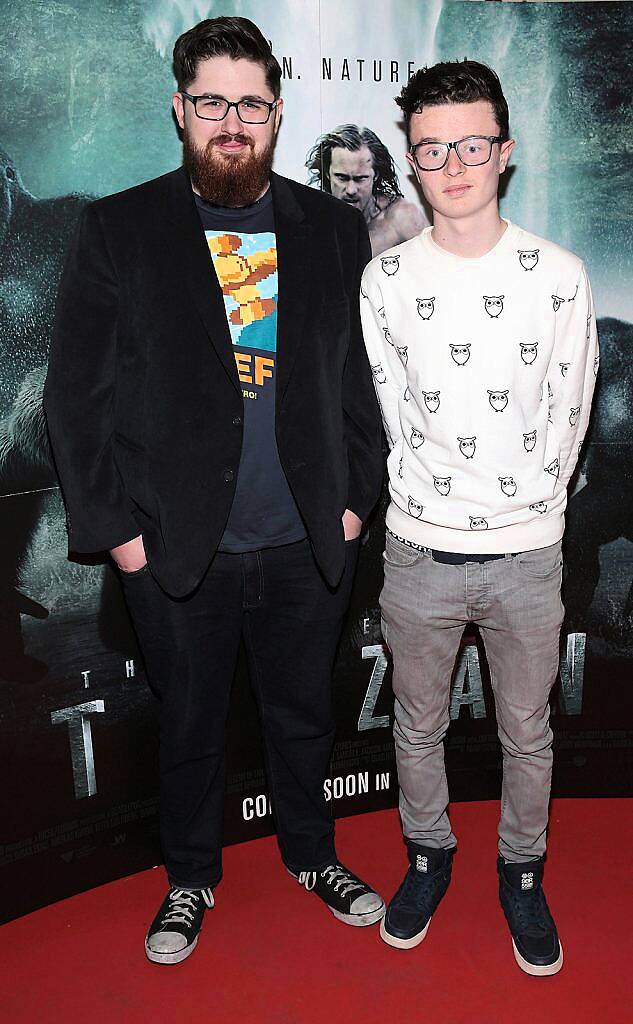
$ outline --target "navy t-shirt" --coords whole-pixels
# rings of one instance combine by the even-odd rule
[[[242,552],[283,545],[304,539],[306,532],[280,462],[275,433],[275,393],[278,283],[276,239],[271,189],[259,201],[246,207],[228,208],[215,206],[195,197],[216,275],[223,293],[226,313],[244,400],[244,422],[243,445],[234,500],[219,550],[229,552]]]

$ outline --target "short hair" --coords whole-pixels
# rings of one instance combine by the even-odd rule
[[[216,56],[228,56],[233,59],[246,59],[260,65],[265,72],[267,84],[277,100],[280,94],[281,70],[279,63],[272,53],[271,47],[257,26],[249,19],[231,16],[207,19],[200,22],[177,39],[173,52],[173,71],[179,90],[187,90],[195,78],[200,62]]]
[[[491,103],[501,138],[505,142],[509,137],[509,110],[498,76],[489,66],[465,58],[463,61],[437,63],[431,67],[419,69],[404,87],[396,101],[404,113],[407,136],[410,142],[409,129],[412,114],[421,112],[426,107],[451,103],[460,104],[486,100]]]
[[[403,193],[400,188],[395,164],[387,148],[373,131],[365,127],[360,128],[352,123],[337,127],[334,131],[326,133],[319,138],[307,155],[306,166],[310,173],[309,184],[320,183],[326,192],[331,192],[330,170],[333,150],[338,147],[353,152],[359,150],[366,145],[371,154],[375,176],[372,189],[373,193],[387,196],[402,197]]]

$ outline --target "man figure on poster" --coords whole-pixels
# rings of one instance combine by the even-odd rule
[[[418,234],[429,223],[421,208],[405,199],[400,188],[395,164],[387,148],[372,130],[347,123],[321,136],[308,154],[306,165],[310,173],[309,184],[319,184],[322,189],[361,211],[368,226],[373,256]]]
[[[388,463],[391,499],[386,520],[385,580],[381,604],[384,637],[393,654],[396,746],[402,820],[411,867],[389,906],[380,933],[389,945],[407,949],[423,941],[432,915],[448,887],[456,840],[450,828],[443,742],[449,722],[449,688],[454,661],[466,623],[478,624],[489,662],[504,763],[498,862],[500,897],[519,966],[530,975],[552,975],[561,969],[564,956],[542,887],[552,761],[548,697],[556,677],[563,608],[560,595],[566,490],[587,428],[598,359],[594,308],[585,268],[579,258],[499,217],[498,182],[513,149],[507,104],[494,71],[467,59],[417,71],[397,100],[405,116],[409,145],[408,160],[433,211],[433,227],[372,261],[363,276],[361,310],[366,343],[391,449]]]
[[[317,192],[271,173],[282,108],[279,65],[259,29],[245,18],[225,17],[203,21],[176,40],[174,109],[183,137],[185,167],[87,207],[62,280],[45,397],[49,426],[67,507],[70,549],[81,553],[109,549],[118,568],[151,683],[160,698],[160,830],[170,889],[146,936],[146,956],[156,963],[179,963],[191,953],[221,874],[225,726],[232,678],[242,637],[262,721],[267,774],[283,861],[300,884],[320,897],[336,917],[352,925],[371,925],[385,913],[382,898],[338,861],[332,820],[323,789],[333,742],[330,673],[350,594],[362,525],[378,497],[382,473],[380,420],[361,334],[357,289],[371,250],[363,217]]]

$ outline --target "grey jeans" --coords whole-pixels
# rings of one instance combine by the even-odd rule
[[[443,743],[449,723],[450,682],[464,627],[469,621],[478,624],[489,664],[504,764],[498,849],[506,861],[523,862],[541,856],[545,851],[552,764],[552,734],[549,723],[549,695],[558,671],[559,637],[564,611],[560,595],[562,571],[561,543],[483,563],[453,565],[434,562],[429,551],[417,551],[386,534],[384,587],[380,599],[384,638],[393,655],[395,707],[394,735],[400,791],[400,810],[405,837],[434,848],[450,848],[456,844],[447,815],[448,795]]]

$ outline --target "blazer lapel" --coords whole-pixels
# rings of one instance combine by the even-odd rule
[[[278,267],[277,356],[277,371],[276,394],[278,401],[282,402],[290,379],[304,333],[304,321],[308,310],[311,276],[313,271],[312,228],[306,221],[304,212],[285,178],[272,173],[271,178],[275,219]]]
[[[182,168],[168,176],[169,192],[168,207],[170,222],[168,257],[182,277],[214,347],[233,385],[241,396],[241,387],[238,376],[231,338],[227,322],[223,295],[216,275],[187,174]]]

